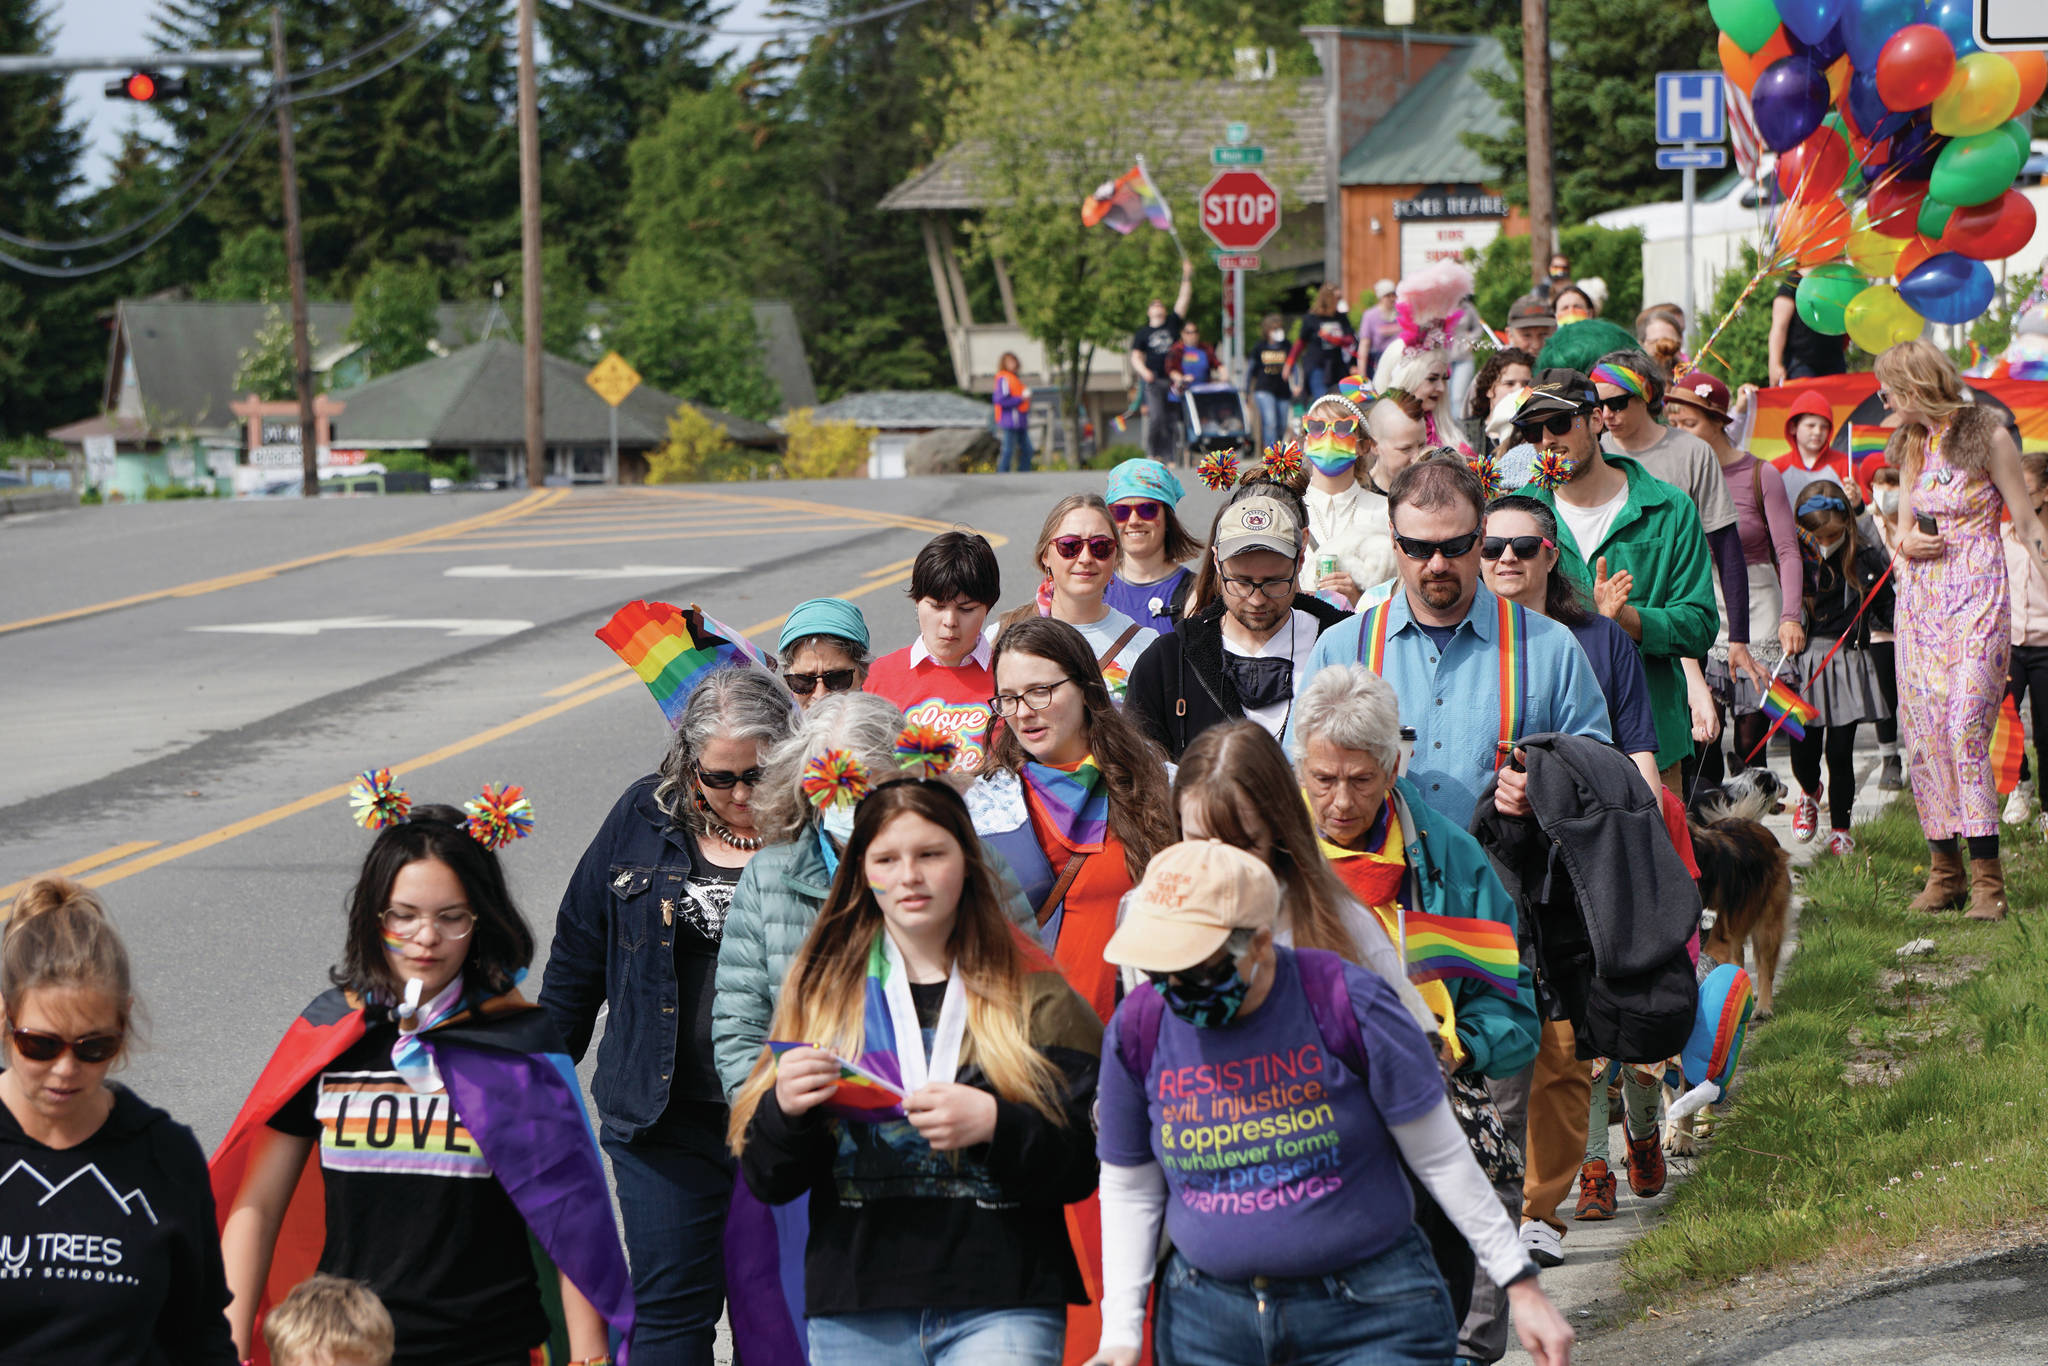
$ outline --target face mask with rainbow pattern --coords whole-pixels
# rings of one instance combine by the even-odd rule
[[[1326,434],[1317,436],[1305,437],[1302,444],[1307,457],[1317,470],[1328,476],[1337,476],[1353,466],[1359,458],[1357,435]]]

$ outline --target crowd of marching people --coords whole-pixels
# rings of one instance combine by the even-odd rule
[[[835,597],[795,605],[769,654],[697,610],[634,602],[598,632],[649,685],[672,730],[604,820],[561,896],[539,991],[520,987],[539,941],[499,862],[534,819],[523,790],[488,788],[456,806],[415,799],[374,768],[350,792],[369,843],[335,935],[335,968],[288,1029],[210,1162],[184,1127],[107,1077],[133,1044],[139,1013],[126,952],[95,892],[55,877],[22,892],[0,945],[0,1160],[53,1192],[90,1179],[115,1199],[9,1212],[0,1242],[0,1354],[38,1360],[472,1366],[710,1363],[722,1317],[744,1364],[1495,1362],[1518,1336],[1544,1366],[1568,1361],[1574,1334],[1540,1287],[1570,1225],[1615,1217],[1618,1162],[1639,1199],[1666,1184],[1661,1116],[1719,1097],[1749,1014],[1741,944],[1709,951],[1686,799],[1764,762],[1773,728],[1791,735],[1796,833],[1848,851],[1857,728],[1873,723],[1893,786],[1909,780],[1932,854],[1919,910],[2006,914],[1988,736],[2012,671],[2041,702],[2048,637],[2042,468],[1967,400],[1953,364],[1918,341],[1887,351],[1876,371],[1896,423],[1882,481],[1836,465],[1797,433],[1783,468],[1759,462],[1728,435],[1739,397],[1704,372],[1667,370],[1681,326],[1657,314],[1639,337],[1561,316],[1588,296],[1563,282],[1515,306],[1512,345],[1484,359],[1460,417],[1447,383],[1463,342],[1456,297],[1405,294],[1359,341],[1317,326],[1300,438],[1199,470],[1222,504],[1190,527],[1181,470],[1141,457],[1051,507],[1030,552],[1032,583],[1007,597],[990,542],[962,528],[925,544],[911,570],[917,637],[880,655],[858,606]],[[1177,314],[1161,304],[1138,348],[1166,371]],[[1376,375],[1331,374],[1346,341],[1378,356]],[[1624,1152],[1610,1148],[1608,1080],[1621,1091]],[[600,1034],[588,1115],[575,1068]]]

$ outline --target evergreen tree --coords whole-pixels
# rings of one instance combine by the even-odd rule
[[[104,370],[103,336],[93,322],[89,286],[45,279],[9,269],[0,272],[0,436],[34,432],[90,414]],[[70,240],[81,226],[71,198],[78,187],[83,141],[79,129],[64,125],[63,80],[54,74],[0,78],[0,225],[16,235],[43,240]],[[41,0],[0,0],[0,52],[48,53],[52,35],[52,9]],[[6,246],[7,253],[52,265],[65,264],[63,257]]]
[[[432,354],[428,344],[438,332],[438,281],[434,271],[425,265],[406,266],[395,262],[381,262],[372,267],[355,289],[347,339],[364,344],[371,376],[385,374],[425,360]]]

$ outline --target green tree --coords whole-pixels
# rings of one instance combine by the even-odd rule
[[[749,99],[740,83],[722,80],[705,90],[676,90],[660,120],[629,148],[630,184],[623,221],[629,226],[634,255],[651,255],[689,269],[735,293],[766,292],[793,282],[795,271],[789,225],[803,216],[800,196],[792,203],[787,182],[796,135],[769,111]]]
[[[1611,208],[1676,197],[1676,179],[1656,168],[1653,74],[1660,70],[1718,68],[1717,28],[1705,4],[1672,5],[1668,0],[1554,0],[1550,7],[1552,114],[1557,212],[1561,223],[1578,223]],[[1527,205],[1526,153],[1519,17],[1496,30],[1513,71],[1511,78],[1479,71],[1477,80],[1497,101],[1511,128],[1500,139],[1465,133],[1466,143],[1503,170],[1503,189],[1511,202]]]
[[[953,141],[976,150],[976,187],[985,205],[974,237],[1008,264],[1024,329],[1042,342],[1066,401],[1074,450],[1079,448],[1082,382],[1098,349],[1124,346],[1148,296],[1170,290],[1180,255],[1169,235],[1143,226],[1127,236],[1083,225],[1078,210],[1080,191],[1123,173],[1142,154],[1186,233],[1196,232],[1192,196],[1208,177],[1208,168],[1171,118],[1160,118],[1163,91],[1200,77],[1221,75],[1228,62],[1168,4],[1135,15],[1128,7],[1109,5],[1083,11],[1061,32],[1041,35],[1020,25],[994,25],[956,47],[956,88],[946,116]],[[1245,118],[1260,135],[1277,135],[1278,101],[1267,86],[1249,85],[1187,92],[1205,103],[1205,118]]]
[[[1610,293],[1602,315],[1628,329],[1642,306],[1642,234],[1639,229],[1613,230],[1586,223],[1560,229],[1559,242],[1580,277],[1596,277],[1606,282]],[[1530,245],[1528,235],[1499,236],[1484,250],[1475,271],[1475,294],[1482,316],[1496,328],[1503,327],[1512,301],[1530,291]]]
[[[1768,343],[1774,282],[1761,283],[1713,341],[1711,349],[1695,352],[1700,367],[1718,376],[1733,389],[1743,384],[1768,385]],[[1716,322],[1728,317],[1759,266],[1754,247],[1744,243],[1739,264],[1717,277],[1710,311],[1702,315],[1697,324],[1702,342]]]
[[[592,346],[588,334],[592,321],[592,294],[566,243],[543,243],[542,258],[542,337],[544,351],[567,358],[595,361],[603,353]],[[514,339],[523,338],[524,316],[523,272],[517,254],[503,260],[500,276],[508,284],[503,306]]]
[[[638,253],[623,274],[613,307],[607,341],[653,384],[680,397],[746,417],[764,419],[776,413],[778,396],[762,365],[763,347],[748,303],[708,287],[684,267],[652,254]]]
[[[437,334],[439,290],[436,272],[424,264],[410,266],[384,261],[372,267],[356,287],[347,339],[364,344],[371,376],[380,375],[426,360],[432,354],[428,344]]]
[[[297,397],[291,323],[283,308],[273,301],[266,310],[264,321],[250,345],[239,350],[234,386],[237,395],[253,394],[266,401],[286,401]],[[309,350],[317,351],[319,344],[317,337],[309,327]]]
[[[198,298],[231,301],[284,299],[288,292],[288,265],[283,233],[267,225],[257,225],[226,241],[209,269],[204,283],[193,291]]]

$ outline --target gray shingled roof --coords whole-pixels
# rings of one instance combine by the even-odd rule
[[[455,448],[520,445],[524,441],[523,352],[517,342],[495,339],[397,371],[335,396],[346,406],[335,420],[335,444],[401,442]],[[548,444],[605,443],[609,434],[607,404],[585,383],[586,365],[551,355],[543,358],[544,431]],[[643,383],[619,407],[620,446],[645,449],[667,440],[666,422],[682,401]],[[727,428],[730,439],[745,446],[778,446],[782,437],[764,424],[692,404]]]
[[[118,303],[114,363],[118,367],[123,337],[139,385],[146,416],[159,428],[235,426],[229,405],[243,396],[232,388],[241,350],[249,345],[266,320],[268,304],[247,301],[125,300]],[[757,300],[751,305],[765,351],[763,365],[785,408],[813,405],[818,396],[795,315],[789,303]],[[441,304],[437,338],[451,353],[483,338],[489,304]],[[353,307],[344,302],[312,302],[307,312],[317,354],[344,341]],[[111,408],[119,401],[122,375],[109,373],[103,404]],[[508,335],[501,323],[497,335]]]
[[[1459,134],[1469,132],[1495,138],[1508,135],[1512,127],[1495,99],[1474,81],[1473,71],[1490,70],[1512,79],[1513,74],[1497,39],[1486,35],[1449,51],[1357,144],[1348,149],[1340,165],[1341,185],[1480,183],[1495,180],[1502,172],[1466,146]]]
[[[877,429],[922,429],[987,427],[993,414],[989,404],[946,391],[879,391],[849,395],[814,409],[815,420],[846,422]]]
[[[1295,93],[1285,110],[1291,137],[1266,137],[1264,170],[1287,195],[1304,204],[1321,204],[1325,198],[1323,113],[1324,81],[1321,76],[1297,79]],[[1162,111],[1156,126],[1175,128],[1185,156],[1205,162],[1233,102],[1264,94],[1267,86],[1225,81],[1200,81],[1162,93]],[[973,181],[976,144],[966,143],[946,149],[927,167],[902,182],[880,201],[880,209],[891,211],[960,211],[984,207]],[[1192,94],[1204,113],[1202,119],[1187,119],[1165,106],[1184,107]]]

